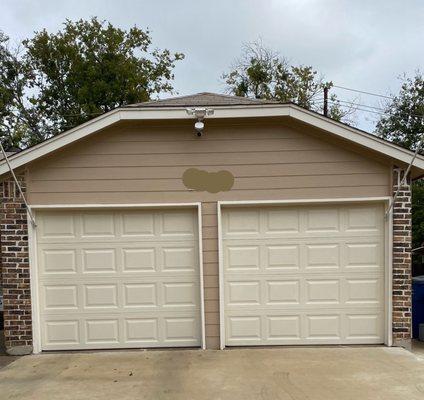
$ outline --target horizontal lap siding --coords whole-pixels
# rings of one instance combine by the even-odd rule
[[[205,307],[205,320],[207,339],[207,348],[217,348],[219,344],[219,300],[218,277],[218,252],[217,208],[216,202],[202,202],[202,224],[203,246],[204,289]]]
[[[149,127],[111,129],[73,146],[57,155],[32,164],[29,170],[28,195],[31,204],[161,203],[178,202],[202,202],[202,221],[206,339],[208,348],[216,348],[219,344],[218,256],[216,201],[222,200],[269,200],[387,196],[389,192],[389,167],[375,161],[288,127],[255,125],[218,127],[207,126],[204,136],[200,138],[195,137],[191,124],[184,127],[169,128]],[[215,194],[204,192],[187,191],[181,178],[185,170],[191,167],[212,171],[229,170],[236,179],[231,191]]]

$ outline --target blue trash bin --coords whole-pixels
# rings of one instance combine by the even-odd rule
[[[413,338],[419,338],[419,324],[424,323],[424,275],[419,276],[412,278],[412,320]]]

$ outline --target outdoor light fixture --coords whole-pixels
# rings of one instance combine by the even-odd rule
[[[194,125],[194,128],[198,137],[202,136],[203,131],[205,126],[203,121],[206,116],[212,115],[214,114],[214,110],[213,109],[203,108],[187,108],[186,111],[188,115],[191,115],[198,119],[197,120]]]

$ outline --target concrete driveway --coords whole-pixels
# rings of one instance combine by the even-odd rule
[[[215,399],[248,400],[252,399],[293,400],[321,399],[325,400],[364,399],[404,400],[424,399],[424,358],[399,348],[371,347],[344,347],[322,348],[303,348],[244,349],[221,351],[207,351],[185,350],[46,354],[22,357],[0,371],[0,396],[2,400],[11,399],[59,399],[64,400],[93,399],[174,399]]]

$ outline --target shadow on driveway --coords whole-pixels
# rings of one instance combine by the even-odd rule
[[[19,357],[7,355],[5,350],[4,335],[4,331],[0,329],[0,369],[8,365],[14,361],[19,358]]]
[[[0,371],[0,391],[2,400],[14,399],[25,400],[41,399],[56,400],[102,400],[106,399],[181,400],[193,399],[198,400],[345,400],[349,399],[374,400],[422,400],[424,396],[424,358],[400,348],[389,348],[381,346],[317,347],[242,349],[219,351],[182,350],[160,351],[135,351],[60,353],[49,353],[22,357]]]

